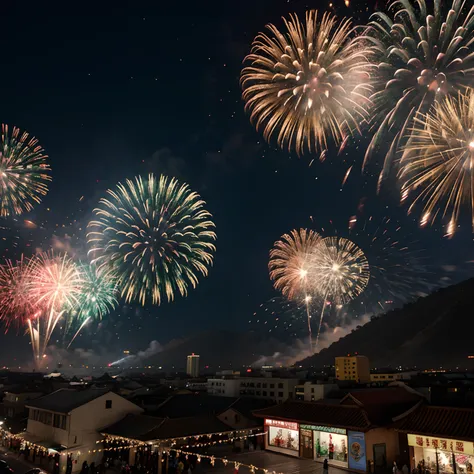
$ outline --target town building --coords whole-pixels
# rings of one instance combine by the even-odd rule
[[[101,457],[96,451],[101,447],[97,443],[102,439],[100,430],[122,419],[128,414],[139,414],[144,411],[141,408],[115,393],[106,390],[90,389],[78,391],[67,389],[60,389],[48,395],[26,402],[26,406],[29,410],[27,429],[22,435],[25,441],[48,449],[52,452],[71,456],[74,460],[73,471],[79,471],[84,461],[99,463]]]
[[[369,466],[379,469],[385,469],[400,458],[399,434],[393,427],[393,418],[403,414],[424,402],[424,398],[415,392],[401,387],[392,388],[371,389],[347,394],[338,404],[327,401],[312,402],[298,401],[288,401],[282,404],[254,412],[254,416],[263,417],[266,429],[265,448],[272,451],[322,462],[327,458],[330,465],[357,471],[367,471]]]
[[[263,399],[281,403],[286,400],[294,398],[295,388],[299,383],[299,379],[293,378],[269,377],[256,377],[252,376],[248,377],[230,377],[224,376],[222,377],[209,378],[207,382],[208,389],[208,393],[213,395],[237,397],[250,397]]]
[[[187,360],[186,373],[189,376],[193,378],[198,378],[199,376],[199,364],[200,356],[193,353],[192,354],[187,356]]]
[[[330,392],[337,391],[340,389],[336,384],[324,383],[320,383],[306,382],[303,384],[295,386],[295,399],[298,400],[311,401],[315,401],[323,399],[327,397]]]
[[[350,381],[362,384],[371,382],[369,360],[366,356],[358,355],[348,355],[343,357],[335,357],[335,363],[336,379],[339,381]]]
[[[3,400],[4,416],[8,418],[27,417],[27,410],[24,405],[29,401],[38,398],[44,394],[37,388],[33,389],[19,388],[13,388],[8,391],[5,391]]]
[[[407,453],[406,460],[411,469],[418,468],[435,473],[445,474],[460,473],[472,473],[474,464],[474,408],[462,408],[431,406],[424,404],[397,419],[396,429],[406,436],[405,440]]]

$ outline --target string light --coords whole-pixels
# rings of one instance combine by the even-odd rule
[[[268,469],[258,467],[250,464],[246,464],[235,461],[230,460],[226,458],[219,458],[212,455],[208,455],[198,454],[198,462],[201,462],[202,459],[209,459],[212,466],[215,466],[215,462],[218,461],[222,462],[225,467],[230,462],[234,462],[234,472],[239,472],[240,467],[244,467],[250,470],[251,473],[257,473],[257,471],[261,471],[264,473],[268,473]],[[178,449],[173,448],[169,451],[173,451],[182,455],[192,455],[196,456],[196,453],[188,452]],[[283,474],[285,473],[273,471],[273,474]]]

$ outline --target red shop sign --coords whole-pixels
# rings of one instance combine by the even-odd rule
[[[298,429],[298,423],[293,422],[281,421],[279,420],[265,419],[265,425],[267,426],[271,426],[281,428],[285,428],[291,430],[297,431]]]

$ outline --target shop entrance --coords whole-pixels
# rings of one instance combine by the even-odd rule
[[[313,431],[309,430],[305,430],[301,429],[300,432],[300,439],[301,447],[300,456],[307,459],[313,459],[314,454],[313,453]]]
[[[375,444],[373,445],[373,449],[374,467],[376,471],[381,471],[386,469],[387,467],[386,454],[386,445],[387,444],[384,443],[380,444]]]

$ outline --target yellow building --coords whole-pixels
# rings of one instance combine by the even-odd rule
[[[349,355],[344,357],[336,357],[335,359],[336,379],[340,381],[353,381],[359,383],[368,383],[371,381],[370,372],[369,361],[366,356],[355,355],[353,356]]]

